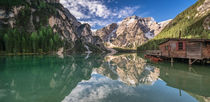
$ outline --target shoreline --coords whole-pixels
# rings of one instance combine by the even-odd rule
[[[17,56],[28,55],[42,55],[53,54],[55,53],[12,53],[0,52],[0,56],[15,56],[19,55]]]

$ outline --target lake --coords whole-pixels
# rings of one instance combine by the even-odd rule
[[[122,54],[106,56],[104,55],[85,55],[70,55],[62,57],[48,55],[32,56],[0,56],[0,102],[210,102],[210,65],[194,65],[190,67],[185,63],[174,63],[173,68],[169,62],[151,63],[136,54]]]

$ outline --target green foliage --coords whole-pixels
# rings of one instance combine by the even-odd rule
[[[28,28],[28,24],[30,21],[31,14],[31,10],[29,6],[27,4],[24,9],[23,9],[19,12],[17,18],[16,16],[17,27],[20,27],[18,28],[23,27],[22,29],[27,29]]]
[[[63,46],[63,42],[59,36],[58,33],[53,33],[51,28],[49,27],[42,27],[36,32],[31,33],[33,34],[24,33],[15,29],[10,29],[4,34],[2,43],[5,47],[5,51],[9,53],[31,53],[31,52],[35,53],[39,53],[52,51],[56,51],[59,47]]]
[[[22,5],[25,7],[21,9],[17,16],[15,18],[16,21],[15,28],[12,29],[8,27],[4,27],[3,29],[0,29],[0,51],[5,51],[9,53],[31,53],[31,52],[35,53],[39,53],[53,51],[57,50],[59,47],[63,46],[63,42],[60,37],[58,33],[53,33],[52,29],[49,27],[45,27],[49,25],[48,22],[49,17],[57,14],[55,4],[47,3],[46,4],[46,0],[33,0],[35,1],[29,3],[24,0],[0,0],[0,6],[7,8],[8,10],[12,8],[10,7]],[[30,32],[26,30],[32,28],[29,24],[31,15],[34,17],[39,17],[39,22],[36,21],[36,19],[33,19],[33,23],[35,27],[35,29],[33,29],[37,32],[28,33]],[[36,12],[31,12],[31,8],[37,9],[34,11]]]
[[[43,2],[43,3],[44,4],[41,3],[42,6],[38,6],[40,5],[35,6],[38,10],[33,13],[34,17],[39,17],[39,22],[36,21],[36,19],[32,19],[35,20],[33,22],[35,26],[36,29],[43,25],[46,26],[44,25],[48,25],[48,21],[49,17],[53,16],[54,14],[54,17],[57,13],[56,8],[55,9],[54,5],[50,4],[47,4]],[[42,5],[44,5],[46,6],[44,6]]]
[[[9,7],[21,5],[26,4],[25,0],[0,0],[0,6],[9,8]]]
[[[6,51],[9,51],[10,50],[9,47],[10,49],[9,44],[9,39],[8,34],[5,34],[4,37],[4,41],[6,48],[5,47]]]
[[[81,39],[77,39],[75,42],[75,46],[73,47],[71,51],[74,53],[83,53],[88,50],[87,49],[85,46],[88,46],[89,50],[95,53],[99,53],[103,52],[100,48],[90,43],[86,43],[86,45]],[[70,45],[68,44],[64,45],[66,46]],[[68,48],[69,47],[65,48],[68,49]]]
[[[52,37],[49,41],[49,49],[52,50],[53,50],[53,41]]]
[[[137,51],[152,50],[156,50],[159,49],[159,44],[162,42],[168,40],[166,39],[151,39],[153,40],[149,40],[148,42],[137,48]]]
[[[130,53],[135,52],[137,51],[132,49],[128,49],[118,48],[117,47],[113,48],[115,50],[119,53]]]

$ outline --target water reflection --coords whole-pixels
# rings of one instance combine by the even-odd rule
[[[159,69],[154,67],[147,64],[145,60],[141,58],[136,56],[136,54],[122,54],[124,55],[110,56],[105,57],[105,61],[101,67],[94,70],[95,71],[100,74],[108,77],[114,80],[119,80],[129,85],[135,86],[139,84],[150,84],[150,85],[155,82],[158,78],[160,71],[159,73]]]
[[[89,80],[84,80],[77,85],[72,91],[62,102],[129,102],[140,102],[138,101],[147,102],[198,102],[196,101],[205,102],[209,102],[208,97],[202,96],[202,94],[196,93],[191,91],[197,89],[204,94],[207,90],[209,94],[210,81],[204,83],[200,83],[200,85],[190,85],[195,81],[200,81],[195,79],[199,78],[187,69],[189,67],[182,64],[175,65],[171,70],[170,64],[166,64],[162,63],[158,64],[152,64],[146,63],[146,60],[137,56],[136,54],[122,54],[124,55],[109,56],[105,57],[102,65],[98,68],[94,68]],[[202,87],[205,86],[205,91],[200,90],[199,87]],[[183,88],[183,85],[190,89],[188,90]],[[207,71],[209,69],[203,68]],[[202,73],[200,76],[204,76]],[[205,79],[210,77],[203,78]],[[182,73],[178,72],[181,71]]]
[[[76,87],[77,83],[82,80],[86,80],[90,79],[91,75],[92,69],[100,66],[103,60],[103,56],[88,56],[90,57],[85,59],[86,55],[72,55],[67,57],[67,56],[62,59],[58,57],[54,56],[26,56],[0,57],[0,102],[61,102],[64,98],[64,97],[70,93],[72,89]]]
[[[201,102],[210,102],[210,74],[209,76],[210,71],[210,67],[208,66],[195,65],[192,67],[188,67],[188,65],[182,64],[178,64],[173,68],[167,67],[170,65],[167,63],[162,63],[156,66],[160,67],[160,78],[164,80],[167,84],[168,86],[173,87],[178,89],[183,90]]]
[[[138,101],[147,102],[210,102],[210,70],[209,66],[194,66],[190,68],[185,64],[181,64],[175,63],[173,67],[171,67],[170,63],[163,63],[155,64],[149,63],[144,59],[134,54],[128,54],[108,56],[89,54],[91,55],[71,55],[60,58],[56,56],[15,56],[11,57],[5,56],[0,56],[0,102],[72,102],[140,102]]]

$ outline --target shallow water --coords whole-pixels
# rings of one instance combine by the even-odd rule
[[[134,54],[123,54],[121,55],[108,56],[98,55],[74,55],[64,56],[64,58],[60,58],[56,56],[0,56],[0,102],[210,102],[210,66],[193,65],[190,69],[186,63],[175,63],[173,67],[171,67],[170,63],[164,62],[156,64],[154,63],[149,63],[144,59]]]

